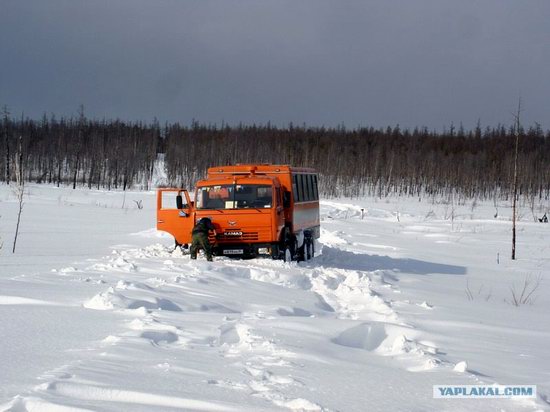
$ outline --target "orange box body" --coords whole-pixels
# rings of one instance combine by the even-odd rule
[[[268,254],[275,258],[289,258],[306,259],[314,254],[315,239],[319,238],[320,232],[318,177],[312,168],[299,168],[283,165],[251,164],[248,165],[222,166],[208,168],[207,178],[198,182],[193,202],[185,189],[159,189],[157,196],[157,229],[168,232],[174,236],[177,245],[186,245],[191,243],[191,231],[196,222],[204,217],[211,218],[217,233],[212,233],[210,239],[217,255],[257,255]],[[181,196],[180,208],[168,200],[169,195]]]

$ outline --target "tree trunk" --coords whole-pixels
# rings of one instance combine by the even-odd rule
[[[520,124],[521,100],[520,98],[518,105],[518,111],[516,117],[515,146],[514,163],[513,186],[513,216],[512,239],[512,260],[516,260],[516,216],[517,202],[518,180],[518,152]]]

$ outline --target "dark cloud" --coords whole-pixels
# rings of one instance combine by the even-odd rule
[[[7,104],[15,114],[23,111],[34,118],[47,111],[70,116],[82,103],[89,115],[98,117],[151,120],[154,116],[162,120],[189,122],[192,118],[207,122],[305,123],[313,125],[372,125],[376,127],[399,124],[404,127],[425,126],[437,129],[462,122],[469,129],[480,119],[483,125],[510,124],[520,94],[524,100],[524,123],[537,122],[550,129],[550,83],[547,72],[550,65],[550,3],[545,0],[516,1],[512,0],[463,1],[437,0],[326,1],[186,0],[94,0],[0,0],[0,104]]]

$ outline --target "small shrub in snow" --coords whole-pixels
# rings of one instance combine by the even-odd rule
[[[511,297],[509,301],[505,299],[505,302],[509,303],[516,307],[527,304],[532,305],[535,301],[536,297],[535,293],[540,286],[542,279],[542,275],[538,275],[537,277],[533,277],[530,273],[525,278],[522,286],[518,287],[514,284],[510,287]]]
[[[436,217],[435,211],[431,210],[425,215],[424,220],[427,221],[425,220],[435,219]]]
[[[477,292],[472,291],[470,287],[468,280],[466,283],[466,288],[465,292],[467,297],[469,301],[473,301],[477,298],[475,297],[484,299],[487,302],[491,299],[492,295],[492,289],[489,289],[487,293],[485,295],[484,287],[483,283],[477,290]]]

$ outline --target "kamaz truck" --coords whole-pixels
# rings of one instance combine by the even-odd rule
[[[186,189],[157,189],[157,229],[173,235],[177,246],[186,248],[191,241],[191,231],[196,222],[204,217],[210,218],[214,225],[216,233],[210,236],[214,254],[237,257],[270,256],[274,259],[295,260],[299,261],[311,259],[315,253],[315,241],[320,237],[320,226],[318,176],[314,169],[283,165],[250,164],[242,165],[209,167],[206,179],[198,181],[194,194],[194,201]]]

